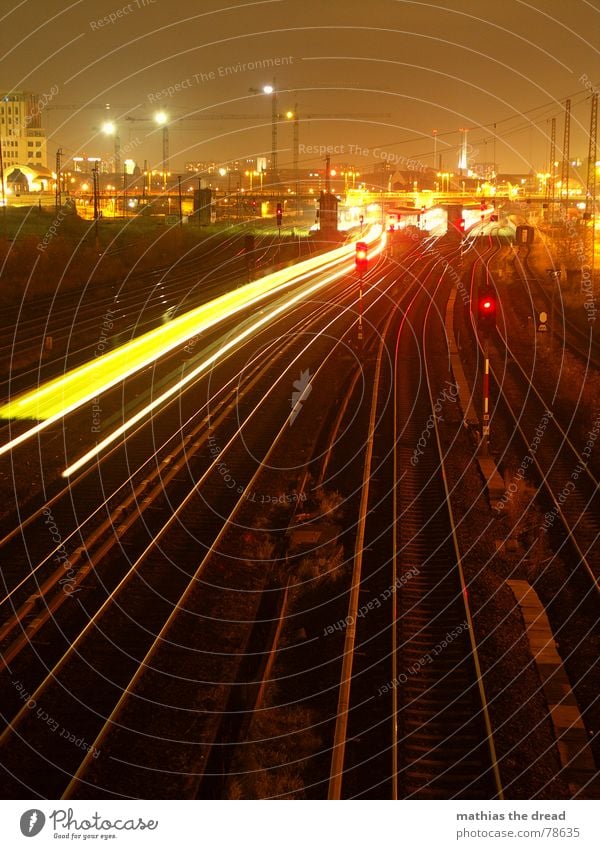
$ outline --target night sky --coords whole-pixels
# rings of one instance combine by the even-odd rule
[[[139,163],[158,164],[161,154],[161,134],[150,122],[123,122],[126,116],[149,118],[161,107],[171,120],[199,112],[257,114],[257,120],[177,122],[170,127],[171,169],[182,170],[187,160],[217,161],[224,164],[270,151],[270,98],[248,92],[276,79],[280,112],[299,104],[301,166],[318,166],[323,160],[306,146],[337,145],[333,160],[366,171],[382,157],[380,150],[433,164],[432,128],[438,128],[438,148],[447,169],[457,169],[458,127],[468,127],[474,161],[494,161],[494,122],[496,126],[495,160],[502,172],[546,168],[550,117],[561,115],[561,100],[573,96],[572,157],[586,158],[589,105],[583,80],[599,85],[597,38],[600,5],[586,0],[495,0],[447,0],[431,3],[402,0],[336,0],[266,0],[252,3],[175,0],[61,0],[5,0],[0,4],[3,48],[1,75],[3,91],[26,89],[41,94],[56,90],[42,119],[49,135],[49,166],[57,147],[63,147],[66,162],[75,154],[111,156],[112,142],[98,131],[110,105],[110,118],[119,122],[121,143]],[[291,166],[292,128],[280,128],[279,167]],[[280,67],[251,70],[243,65],[277,60]],[[390,117],[360,119],[364,113],[389,113]],[[330,120],[302,117],[314,113],[333,115]],[[558,121],[557,142],[562,145],[562,117]],[[180,86],[173,94],[160,94],[163,88]],[[356,118],[333,117],[345,113],[356,113]]]

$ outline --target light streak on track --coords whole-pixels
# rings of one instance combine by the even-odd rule
[[[317,257],[312,257],[294,266],[276,272],[223,295],[185,314],[66,374],[0,407],[0,418],[37,420],[37,424],[0,447],[0,455],[6,453],[68,414],[134,374],[195,336],[276,293],[299,283],[318,273],[334,267],[354,253],[353,242]],[[219,350],[185,378],[185,383],[213,363],[225,352],[256,329],[303,298],[346,273],[353,267],[345,264],[332,275],[302,290]],[[122,426],[126,429],[171,394],[181,388],[181,382],[174,387]],[[365,240],[372,242],[381,235],[381,227],[372,227]],[[377,255],[383,248],[384,238],[371,255]]]
[[[138,422],[179,392],[185,386],[216,362],[225,354],[249,336],[297,303],[343,276],[354,269],[354,261],[350,264],[345,264],[332,273],[288,298],[260,318],[243,329],[179,381],[171,386],[160,395],[114,430],[62,473],[62,477],[69,477],[120,437]],[[381,243],[370,255],[375,256],[383,250],[384,238]]]

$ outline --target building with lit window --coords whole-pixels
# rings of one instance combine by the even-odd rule
[[[47,168],[47,146],[45,132],[42,127],[40,101],[36,94],[20,91],[15,91],[8,93],[0,93],[0,141],[2,148],[2,160],[5,182],[9,184],[13,173],[20,169],[28,181],[30,188],[37,189],[41,187],[37,179],[38,175],[45,183],[50,174]]]

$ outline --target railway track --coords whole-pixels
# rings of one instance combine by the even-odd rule
[[[451,512],[435,423],[436,405],[449,377],[439,305],[447,289],[442,262],[434,262],[422,279],[421,287],[404,306],[400,326],[389,317],[377,357],[357,533],[329,787],[329,798],[502,798],[502,789]],[[357,611],[366,603],[369,613],[359,617]],[[415,455],[423,439],[426,448]]]
[[[114,344],[120,344],[187,310],[191,309],[222,293],[226,283],[245,278],[246,270],[242,249],[231,255],[231,250],[222,248],[213,255],[207,268],[205,254],[198,260],[182,262],[175,273],[169,268],[129,278],[118,286],[111,286],[112,294],[91,302],[84,291],[75,304],[76,293],[70,292],[47,303],[47,315],[40,315],[37,303],[34,317],[25,318],[16,311],[12,323],[0,329],[0,338],[11,340],[0,346],[0,361],[9,372],[0,381],[0,397],[7,398],[66,371],[97,355]],[[271,261],[272,245],[268,242],[257,252],[254,273],[260,272]],[[14,368],[13,364],[33,350],[38,351],[40,362],[33,367]],[[53,348],[59,351],[58,355],[44,351],[46,337],[52,337]]]
[[[594,338],[593,330],[594,324],[589,324],[588,334],[571,321],[561,308],[561,303],[555,310],[554,296],[550,294],[536,273],[532,270],[529,260],[530,249],[527,247],[512,259],[515,270],[530,296],[532,311],[535,315],[538,310],[540,301],[550,318],[549,332],[558,342],[559,346],[564,348],[583,362],[586,366],[597,370],[600,369],[600,354],[597,338]]]
[[[125,786],[135,787],[137,771],[145,766],[129,758],[129,753],[139,745],[140,736],[147,733],[146,722],[140,710],[136,710],[135,700],[147,699],[148,692],[155,694],[152,723],[155,728],[173,728],[173,734],[156,740],[155,746],[162,747],[164,763],[173,762],[173,749],[196,747],[196,768],[192,776],[195,794],[205,778],[212,783],[222,776],[205,774],[205,768],[211,763],[210,756],[223,723],[227,728],[226,739],[220,744],[232,749],[236,742],[230,736],[234,728],[244,724],[246,699],[243,693],[235,699],[233,708],[226,695],[228,688],[237,690],[249,686],[269,647],[253,639],[255,631],[265,631],[264,623],[260,618],[260,604],[256,611],[257,619],[243,648],[250,651],[249,656],[241,652],[232,658],[224,657],[217,684],[223,691],[223,713],[217,710],[213,700],[213,709],[203,723],[201,738],[194,741],[177,736],[177,727],[186,725],[186,717],[198,699],[198,691],[205,682],[192,679],[179,683],[177,705],[161,699],[166,677],[170,674],[172,646],[178,653],[177,669],[192,668],[196,648],[183,646],[175,634],[174,628],[182,628],[181,613],[193,610],[191,598],[204,570],[225,551],[224,541],[235,526],[244,525],[243,510],[246,503],[243,497],[237,500],[228,516],[223,516],[222,528],[200,564],[194,580],[189,583],[160,632],[95,739],[91,750],[82,762],[64,793],[65,798],[96,796],[98,790],[111,792],[107,786],[116,761],[125,774]],[[261,440],[266,457],[245,489],[250,491],[260,487],[259,475],[289,438],[289,427],[286,421],[276,435],[265,433]],[[112,763],[106,759],[103,764],[93,756],[95,751],[112,752]],[[336,345],[322,363],[313,379],[317,379],[335,350]],[[219,757],[216,762],[223,768],[223,760]],[[253,443],[253,455],[257,449]]]
[[[95,468],[84,472],[67,487],[0,540],[0,550],[7,561],[19,558],[37,564],[0,599],[0,645],[3,664],[10,665],[14,658],[70,598],[80,592],[95,564],[100,562],[117,546],[127,545],[131,556],[139,549],[155,524],[151,514],[169,508],[178,479],[184,471],[194,480],[204,472],[204,457],[198,457],[206,448],[210,432],[219,428],[229,414],[231,407],[242,400],[267,373],[269,350],[277,348],[274,342],[262,354],[260,360],[249,363],[242,374],[230,378],[191,419],[187,420],[176,433],[168,437],[162,433],[164,440],[155,453],[122,482],[113,484],[116,488],[63,538],[57,529],[70,527],[73,500],[90,506],[88,491],[97,474]],[[308,330],[315,315],[299,323],[298,331]],[[103,477],[103,495],[111,487],[110,478]],[[280,348],[279,356],[291,347],[290,340]],[[47,548],[56,538],[56,532],[61,539],[53,548]],[[172,494],[166,498],[166,489]]]
[[[194,453],[207,442],[209,430],[219,427],[230,409],[245,396],[268,371],[268,358],[279,345],[269,342],[261,351],[259,358],[251,358],[241,372],[234,370],[215,391],[211,390],[200,410],[195,403],[185,404],[178,397],[158,416],[139,426],[127,444],[127,456],[122,456],[123,445],[110,451],[102,460],[102,468],[92,466],[83,470],[55,495],[27,516],[20,514],[18,523],[0,539],[0,546],[6,563],[23,563],[23,570],[12,578],[10,569],[5,569],[4,580],[8,590],[0,601],[5,624],[0,630],[0,641],[4,641],[9,632],[17,630],[21,620],[6,624],[6,620],[19,608],[25,606],[24,616],[38,620],[44,616],[45,595],[40,593],[40,586],[54,592],[56,583],[66,571],[53,566],[58,554],[67,555],[69,570],[78,574],[70,582],[70,591],[75,593],[95,558],[107,554],[107,548],[116,545],[149,508],[165,507],[162,489],[185,470],[192,478],[202,472]],[[293,323],[297,334],[306,333],[325,311],[336,310],[336,304],[349,301],[342,292],[339,301],[316,305],[303,316],[304,307],[298,307],[298,319],[293,315],[284,320]],[[293,346],[293,336],[279,346],[279,357]],[[173,414],[183,424],[173,433]],[[149,437],[154,448],[150,458],[146,457]]]
[[[189,750],[190,740],[169,736],[154,743],[153,722],[177,713],[189,717],[193,704],[194,676],[192,674],[189,701],[161,704],[161,679],[167,690],[174,646],[168,640],[174,626],[187,618],[191,629],[196,618],[185,608],[224,532],[215,530],[214,509],[225,519],[224,527],[230,527],[244,507],[244,497],[223,491],[223,482],[215,464],[206,456],[205,471],[178,504],[171,504],[172,515],[168,522],[153,527],[146,548],[138,555],[125,576],[106,589],[102,606],[82,604],[80,623],[70,623],[71,628],[78,625],[67,640],[62,620],[56,630],[63,636],[66,652],[46,665],[50,671],[36,687],[28,683],[26,663],[20,655],[10,671],[13,702],[17,709],[2,735],[3,763],[16,774],[14,793],[22,795],[23,783],[41,796],[60,796],[74,774],[67,795],[97,796],[104,762],[114,773],[115,763],[126,773],[145,767],[128,761],[129,744],[137,742],[136,758],[139,757],[139,743],[147,734],[153,738],[153,746],[165,744],[167,752]],[[411,722],[401,703],[397,713],[388,706],[397,702],[402,690],[396,686],[379,699],[379,721],[373,722],[372,713],[359,741],[352,730],[351,740],[368,746],[369,737],[380,739],[365,761],[358,748],[353,753],[355,770],[349,760],[343,775],[348,789],[353,781],[358,789],[352,795],[441,793],[441,763],[428,762],[432,778],[423,783],[423,762],[404,747],[404,739],[382,749],[380,744],[383,727],[393,738],[394,729]],[[277,416],[266,431],[263,429],[248,441],[252,444],[252,459],[243,445],[246,422],[254,435],[252,420],[256,421],[264,407],[264,397],[257,402],[250,392],[242,424],[234,423],[231,452],[239,452],[237,460],[220,453],[220,461],[235,469],[235,479],[245,483],[246,491],[279,445],[285,426],[277,432]],[[376,482],[377,514],[372,501],[363,517],[364,551],[371,539],[369,577],[359,586],[380,592],[390,585],[390,552],[395,533],[379,538],[381,507],[399,494],[384,472],[384,485]],[[388,650],[378,654],[378,687],[403,674],[405,637],[392,626],[397,614],[390,615],[390,604],[382,605],[385,639],[397,641],[392,663]],[[426,704],[438,704],[430,723],[424,722],[409,735],[413,744],[425,739],[427,729],[433,729],[444,689],[441,683],[428,703],[424,693],[409,699],[423,710]],[[390,417],[385,390],[375,399],[375,420],[397,429],[399,415]],[[471,765],[475,757],[469,749],[470,739],[461,728],[451,732],[458,749]],[[392,772],[388,766],[385,781],[374,781],[368,764],[388,762],[393,751],[396,766]],[[402,560],[403,543],[396,537],[396,557],[391,575],[405,576],[406,560]],[[272,393],[284,375],[275,364],[265,379]],[[371,671],[356,664],[351,679],[362,687]],[[368,616],[375,633],[366,637],[370,651],[379,638],[376,615]],[[66,731],[71,745],[57,743],[55,725]],[[339,304],[331,304],[330,326],[340,319]],[[354,661],[362,664],[360,646],[366,635],[360,633]],[[446,656],[451,668],[459,672],[454,650]],[[376,478],[391,465],[379,457]],[[442,762],[457,765],[442,746]],[[289,398],[278,402],[285,420],[285,409],[289,410]],[[450,734],[450,709],[441,718]],[[454,792],[466,773],[455,773]],[[389,370],[387,395],[396,379]],[[148,697],[153,703],[152,719],[148,720]],[[36,655],[43,657],[43,645],[33,646]],[[122,795],[116,788],[105,788],[108,795]],[[302,349],[286,368],[287,371],[302,356]],[[354,298],[347,299],[345,310],[351,312]],[[406,644],[416,646],[417,631]],[[382,568],[372,569],[381,553]],[[391,606],[398,602],[399,594],[392,595]],[[351,721],[354,723],[359,715],[350,710]],[[209,740],[197,741],[209,749]],[[481,758],[481,741],[475,752]],[[475,716],[469,731],[478,723]]]
[[[237,742],[234,729],[247,728],[256,705],[249,694],[260,689],[255,682],[260,679],[263,655],[271,653],[271,645],[261,648],[265,630],[270,633],[269,624],[259,617],[269,611],[271,616],[278,617],[269,601],[263,608],[262,599],[258,617],[246,644],[251,652],[242,659],[242,677],[235,680],[235,685],[213,724],[214,732],[210,732],[210,718],[199,728],[193,743],[189,738],[190,733],[186,723],[184,748],[189,751],[194,746],[198,749],[196,770],[190,775],[191,794],[212,797],[222,792],[231,750]],[[123,753],[129,751],[140,739],[141,716],[136,716],[135,698],[161,691],[161,679],[169,662],[167,653],[159,646],[156,653],[164,655],[163,660],[152,669],[145,662],[136,683],[104,728],[94,745],[96,749],[101,746],[116,752],[115,759],[126,773],[129,786],[136,786],[136,775],[149,769],[142,763],[123,760]],[[98,791],[89,788],[110,782],[110,762],[96,764],[92,755],[88,755],[68,793],[74,792],[78,796],[86,796]],[[185,705],[198,704],[197,682],[191,681],[188,686],[189,692],[178,692],[177,703],[160,706],[165,718],[159,717],[156,722],[173,730],[183,723],[191,709]],[[183,659],[179,661],[178,668],[189,669],[195,651],[182,648]],[[183,742],[170,736],[168,741],[169,751],[165,751],[165,759],[172,760],[172,748]],[[313,379],[316,379],[342,343],[338,341]],[[382,284],[384,291],[377,295],[370,307],[386,297],[389,285]],[[328,460],[326,451],[322,459],[323,469],[318,477],[322,480]],[[333,424],[333,434],[338,434],[340,423],[339,418]],[[135,724],[135,730],[129,732],[126,722]],[[352,392],[354,382],[350,379],[347,394]],[[174,621],[170,626],[177,631],[178,624]],[[185,626],[179,622],[179,631],[185,631]],[[174,634],[170,639],[175,642]]]
[[[193,586],[195,581],[186,570],[170,569],[164,539],[168,537],[179,558],[185,551],[185,562],[212,549],[218,536],[210,538],[215,524],[215,510],[223,517],[229,516],[244,503],[244,496],[223,492],[223,477],[218,468],[225,460],[236,469],[236,479],[245,491],[251,484],[254,467],[260,468],[281,436],[272,432],[274,424],[262,430],[252,458],[248,459],[244,445],[245,427],[251,419],[256,421],[270,392],[288,392],[287,383],[282,390],[283,377],[307,348],[318,343],[319,335],[315,334],[309,343],[301,349],[281,373],[275,361],[270,362],[264,378],[270,388],[239,425],[235,422],[228,449],[240,454],[235,462],[225,455],[225,448],[208,466],[201,480],[197,481],[178,507],[172,506],[173,516],[162,528],[153,530],[151,542],[97,611],[84,611],[85,626],[43,681],[35,688],[19,680],[19,689],[12,687],[19,700],[26,685],[38,705],[43,697],[46,713],[54,718],[60,716],[63,728],[71,727],[77,739],[94,740],[96,723],[111,712],[110,700],[124,691],[144,655],[149,637],[158,634],[165,619],[177,606],[177,600],[188,585]],[[14,770],[22,763],[29,763],[29,775],[42,795],[56,795],[62,779],[76,768],[77,751],[60,751],[65,760],[52,764],[56,739],[25,705],[15,716],[4,732],[5,753]],[[333,325],[346,315],[351,318],[354,298],[343,290],[339,299],[347,303],[342,311],[336,299],[320,307],[321,317],[329,315],[328,325]],[[42,769],[31,769],[32,752],[34,748],[46,763]],[[184,529],[191,524],[199,528],[200,539],[188,540]],[[289,397],[277,402],[285,411],[284,422],[289,415]],[[99,698],[91,707],[88,703],[88,692]],[[234,505],[221,503],[225,496],[234,497]],[[125,630],[137,621],[133,637]],[[128,650],[125,659],[119,646],[126,646]],[[246,401],[238,399],[239,413]],[[14,664],[10,671],[14,681]],[[274,415],[273,422],[281,419]]]
[[[222,357],[230,359],[239,345],[233,338],[235,329],[240,323],[241,316],[235,315],[194,337],[158,361],[147,366],[125,381],[103,392],[101,397],[83,405],[67,417],[62,424],[50,427],[41,434],[37,452],[24,448],[21,452],[13,451],[11,457],[16,466],[21,456],[24,464],[32,468],[34,480],[25,480],[17,469],[9,496],[18,504],[16,514],[2,516],[3,524],[11,519],[20,526],[24,522],[23,512],[34,504],[39,504],[42,493],[47,500],[47,493],[55,493],[58,487],[57,477],[64,468],[72,451],[81,450],[86,442],[94,444],[102,440],[105,432],[120,425],[144,405],[146,410],[142,418],[150,417],[153,422],[158,422],[164,417],[156,405],[163,405],[164,401],[156,400],[162,390],[179,380],[188,381],[194,377],[193,367],[206,358],[201,370],[208,368],[220,346],[223,346]],[[5,423],[0,430],[0,435],[5,446],[28,427],[26,423],[17,420]],[[130,432],[127,444],[134,449],[124,459],[127,467],[140,456],[136,449],[138,443],[142,457],[147,457],[146,445],[142,437],[136,441]],[[262,333],[264,320],[260,318],[267,309],[266,305],[249,314],[246,323],[240,324],[243,332],[252,321]],[[273,314],[273,321],[281,322],[281,309],[276,308]],[[64,439],[64,432],[67,427],[74,438]],[[100,480],[97,488],[104,490],[104,484]],[[57,469],[51,466],[51,461],[60,464]],[[63,526],[60,532],[64,537],[67,531]],[[101,407],[96,420],[94,411]],[[239,342],[244,341],[242,332]]]

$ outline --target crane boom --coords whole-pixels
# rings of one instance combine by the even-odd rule
[[[184,116],[176,117],[171,120],[171,124],[181,121],[212,120],[266,120],[265,114],[250,114],[222,113],[220,114],[208,113],[204,115]],[[328,118],[335,119],[378,118],[387,118],[392,117],[390,113],[313,113],[303,116],[303,120]],[[142,118],[127,116],[124,120],[134,122],[151,122],[155,119],[149,118]]]

